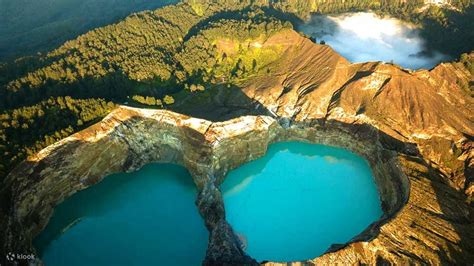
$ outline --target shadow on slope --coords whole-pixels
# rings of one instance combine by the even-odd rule
[[[217,122],[224,121],[248,115],[262,115],[273,116],[273,114],[264,106],[257,101],[248,97],[240,88],[234,85],[228,86],[222,84],[215,85],[203,92],[197,93],[189,93],[182,101],[170,106],[169,109],[176,112],[187,115],[212,121]]]

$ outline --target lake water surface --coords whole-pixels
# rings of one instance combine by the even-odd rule
[[[72,196],[57,207],[47,227],[34,242],[40,253],[45,265],[183,265],[200,265],[205,256],[208,240],[208,233],[195,205],[196,189],[191,177],[185,169],[179,166],[164,164],[151,164],[134,173],[111,175],[98,184]]]
[[[321,255],[333,244],[344,244],[382,216],[378,193],[369,165],[363,158],[346,150],[327,146],[293,142],[273,144],[265,156],[231,171],[222,186],[227,219],[241,239],[248,254],[258,260],[289,261],[309,259]],[[34,244],[46,265],[200,265],[205,256],[208,239],[208,233],[195,205],[196,189],[188,172],[182,167],[166,164],[150,164],[135,173],[110,175],[98,184],[75,194],[56,207],[53,215],[45,230],[35,239]]]
[[[429,69],[444,60],[450,59],[438,52],[427,53],[425,46],[425,41],[419,36],[419,30],[410,24],[397,19],[388,17],[382,18],[373,13],[360,12],[332,16],[314,15],[310,21],[298,27],[299,30],[315,38],[319,43],[322,39],[339,53],[350,61],[355,63],[359,62],[376,61],[392,62],[411,69],[418,69],[422,68]]]
[[[320,145],[291,142],[273,144],[264,157],[246,164],[230,172],[221,186],[224,198],[227,219],[242,240],[248,254],[259,261],[267,260],[280,262],[311,259],[323,254],[333,244],[342,244],[349,241],[381,217],[382,213],[378,192],[369,165],[362,157],[343,149]]]

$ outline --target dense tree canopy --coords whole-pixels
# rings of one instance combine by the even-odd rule
[[[56,98],[51,98],[34,105],[10,110],[0,113],[0,152],[1,156],[0,167],[0,175],[4,175],[11,167],[26,157],[35,153],[47,146],[87,126],[103,117],[114,108],[114,104],[100,99],[74,99],[70,97],[58,97]]]

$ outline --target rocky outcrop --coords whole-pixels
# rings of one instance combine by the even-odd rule
[[[473,183],[467,172],[471,171],[473,158],[472,141],[474,134],[474,98],[470,95],[474,81],[472,74],[460,63],[443,63],[430,70],[422,70],[414,71],[402,68],[396,65],[379,62],[352,64],[338,54],[328,46],[315,44],[292,30],[286,30],[277,34],[262,46],[269,48],[277,43],[284,44],[285,48],[282,56],[268,67],[271,71],[262,75],[258,75],[242,82],[240,90],[236,90],[226,98],[225,104],[236,109],[257,109],[263,114],[298,122],[312,120],[334,120],[348,123],[363,123],[370,124],[396,139],[405,142],[417,143],[421,152],[441,171],[446,175],[446,181],[451,183],[456,189],[465,192],[472,202],[473,196],[472,191]]]
[[[470,136],[474,135],[474,100],[469,94],[469,86],[472,86],[473,76],[461,63],[442,63],[430,71],[424,70],[415,71],[404,69],[396,65],[378,62],[351,64],[328,46],[315,44],[293,31],[284,31],[273,37],[281,39],[287,46],[284,55],[270,66],[271,73],[246,80],[241,85],[245,96],[258,102],[277,117],[288,117],[298,121],[313,119],[357,120],[366,122],[410,140],[417,138],[427,139],[431,136],[459,137],[463,134]]]

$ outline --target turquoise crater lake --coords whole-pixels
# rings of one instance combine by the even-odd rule
[[[368,163],[361,157],[344,149],[320,145],[291,142],[272,144],[266,155],[259,159],[246,164],[230,172],[221,187],[224,198],[227,220],[242,240],[248,254],[259,261],[265,260],[283,262],[311,259],[323,254],[333,244],[345,244],[383,216],[378,191]]]
[[[111,175],[98,184],[74,195],[56,207],[53,216],[44,231],[35,239],[34,244],[46,265],[194,265],[201,265],[206,253],[208,233],[195,205],[196,189],[191,177],[187,170],[179,166],[166,164],[151,164],[134,173]]]

